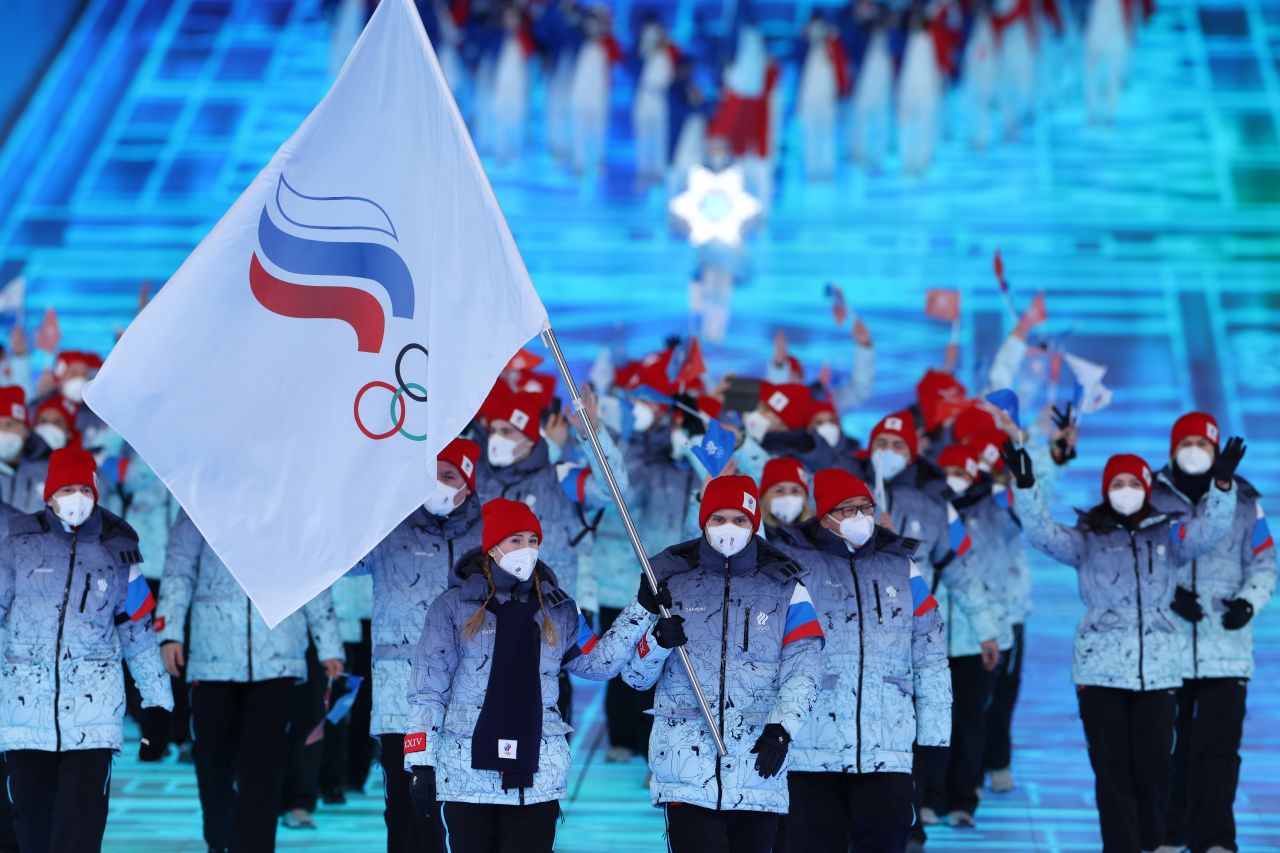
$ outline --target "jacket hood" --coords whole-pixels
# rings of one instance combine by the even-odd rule
[[[757,570],[774,575],[784,580],[802,576],[807,570],[786,554],[759,536],[753,536],[744,549],[728,559],[730,574],[734,576],[744,575]],[[723,571],[726,558],[714,549],[703,536],[671,547],[665,552],[676,559],[685,567],[676,573],[698,569],[718,573]]]
[[[468,599],[483,600],[488,591],[488,582],[484,575],[483,566],[487,554],[479,547],[464,554],[455,565],[454,572],[460,581],[459,586]],[[554,571],[540,559],[535,566],[535,573],[541,576],[543,584],[543,593],[550,606],[570,597],[561,589]],[[518,586],[522,590],[530,586],[530,581]],[[557,596],[550,596],[553,591]]]
[[[780,542],[796,548],[823,552],[836,556],[846,557],[851,553],[859,559],[864,559],[878,553],[911,557],[918,546],[918,541],[900,535],[879,525],[875,526],[872,538],[852,552],[848,548],[844,540],[834,533],[821,526],[820,520],[815,518],[801,524],[783,529],[778,538]]]

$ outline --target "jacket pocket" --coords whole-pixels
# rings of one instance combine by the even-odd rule
[[[885,750],[895,752],[910,752],[916,735],[914,699],[914,686],[910,676],[885,676],[882,685],[882,716],[881,723],[882,745]]]

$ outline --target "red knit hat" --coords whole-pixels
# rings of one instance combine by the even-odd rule
[[[525,531],[531,531],[537,534],[540,542],[543,536],[540,522],[526,503],[503,498],[495,498],[482,506],[482,550],[488,552],[509,536]]]
[[[1197,437],[1205,438],[1220,449],[1220,432],[1217,420],[1207,413],[1194,412],[1182,416],[1174,424],[1171,435],[1170,448],[1170,456],[1174,455],[1180,442],[1186,438]]]
[[[14,419],[29,425],[28,413],[26,407],[26,397],[24,389],[20,386],[12,385],[0,387],[0,416]]]
[[[1105,467],[1102,484],[1102,492],[1105,500],[1109,491],[1111,482],[1118,476],[1122,474],[1130,474],[1138,478],[1143,485],[1145,494],[1149,499],[1152,489],[1152,473],[1150,468],[1144,460],[1136,455],[1126,454],[1118,454],[1110,458]]]
[[[764,466],[760,486],[760,493],[764,494],[769,488],[780,483],[791,482],[797,483],[802,486],[807,494],[809,490],[805,467],[801,461],[792,457],[780,457],[769,460]]]
[[[829,401],[821,401],[815,400],[812,405],[808,413],[808,422],[807,426],[812,426],[813,421],[821,414],[830,414],[839,422],[839,414],[833,402]]]
[[[440,452],[437,460],[451,464],[457,468],[462,475],[469,489],[474,492],[476,487],[475,476],[476,465],[481,455],[481,449],[477,443],[467,438],[460,437],[455,439]]]
[[[502,420],[510,423],[534,443],[539,440],[540,417],[546,401],[540,395],[512,391],[502,386],[494,391],[487,402],[487,415],[489,421]]]
[[[976,479],[980,473],[975,448],[967,444],[953,444],[944,449],[937,458],[937,464],[942,468],[952,467],[961,469],[969,476]]]
[[[806,385],[791,383],[777,385],[763,381],[760,386],[760,403],[780,418],[788,429],[793,430],[805,428],[809,423],[812,404],[812,396]]]
[[[964,404],[966,393],[964,385],[957,381],[952,374],[943,371],[928,370],[916,386],[917,400],[926,431],[931,432],[942,425],[957,414]]]
[[[965,409],[959,413],[952,424],[951,431],[953,440],[959,444],[978,434],[999,428],[996,417],[988,410],[975,404]]]
[[[718,419],[723,411],[723,403],[719,400],[713,397],[706,395],[701,395],[696,398],[697,407],[700,412],[713,419]]]
[[[744,475],[730,475],[717,477],[711,480],[704,489],[699,512],[699,526],[705,530],[709,517],[717,511],[726,509],[741,510],[752,518],[753,530],[758,530],[760,522],[759,507],[759,491],[754,480]]]
[[[983,431],[964,442],[964,447],[979,464],[984,463],[994,472],[999,471],[1003,468],[1004,462],[1001,450],[1009,438],[1008,434],[998,429]]]
[[[55,362],[53,371],[56,378],[61,379],[67,372],[70,367],[76,365],[83,365],[90,373],[99,369],[103,366],[102,358],[95,353],[71,350],[60,352]]]
[[[877,424],[871,433],[869,447],[873,445],[877,437],[882,434],[897,436],[907,442],[911,455],[911,462],[915,461],[918,455],[918,440],[914,418],[909,411],[905,410],[888,415]]]
[[[62,487],[77,485],[87,485],[92,489],[95,501],[99,498],[96,480],[96,464],[92,455],[80,448],[63,448],[54,451],[49,458],[47,475],[43,495],[46,502]]]
[[[874,498],[866,483],[854,475],[842,469],[822,469],[815,474],[814,481],[815,508],[818,517],[822,518],[846,500],[856,497],[864,497],[874,502]]]

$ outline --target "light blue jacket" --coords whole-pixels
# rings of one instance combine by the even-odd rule
[[[672,614],[683,616],[692,665],[729,752],[721,759],[679,657],[658,645],[652,633],[647,634],[623,674],[625,682],[640,690],[657,685],[649,750],[652,803],[685,803],[710,809],[757,811],[785,814],[789,808],[785,762],[781,773],[766,780],[756,770],[752,750],[766,724],[779,723],[795,740],[808,717],[818,691],[821,668],[822,635],[808,593],[799,579],[805,570],[784,553],[755,536],[742,552],[726,560],[702,538],[672,546],[651,560],[655,575],[668,583],[673,601]]]
[[[102,748],[119,749],[123,743],[124,694],[122,656],[140,690],[144,707],[173,708],[170,681],[164,670],[148,614],[133,621],[125,606],[131,565],[141,562],[135,533],[117,517],[99,508],[76,531],[68,532],[50,509],[10,521],[10,534],[0,545],[0,649],[5,657],[0,672],[0,751],[23,749],[54,751]]]
[[[1023,548],[1021,526],[1002,502],[1008,499],[1008,490],[1002,490],[999,496],[993,495],[990,481],[975,483],[966,493],[952,500],[952,505],[960,515],[971,543],[969,562],[982,584],[990,609],[997,622],[997,645],[1004,652],[1013,646],[1013,611],[1019,607],[1029,583],[1029,567]],[[981,654],[980,639],[964,609],[956,605],[956,597],[944,586],[939,588],[938,598],[945,626],[946,641],[952,657]]]
[[[183,642],[183,627],[190,614],[190,647],[187,651],[187,680],[251,682],[282,678],[305,679],[308,630],[320,660],[344,659],[344,651],[330,592],[326,590],[270,630],[238,582],[209,546],[187,514],[182,511],[170,533],[157,612],[161,642]]]
[[[792,771],[856,773],[912,772],[913,743],[929,746],[948,746],[951,729],[951,683],[939,609],[924,597],[917,608],[911,580],[916,543],[879,527],[871,540],[854,551],[815,519],[795,527],[780,527],[771,542],[809,570],[805,578],[827,642],[822,655],[822,678],[813,711],[790,749]],[[915,592],[927,596],[927,587],[919,580]]]
[[[48,445],[38,436],[33,434],[28,437],[17,465],[13,467],[0,461],[0,501],[12,507],[22,514],[34,513],[41,510],[45,504],[43,496],[43,486],[45,482],[50,452]]]
[[[538,518],[543,530],[540,552],[548,564],[559,567],[560,582],[568,594],[576,593],[578,568],[575,548],[589,537],[594,514],[612,503],[601,474],[581,466],[558,466],[553,463],[546,440],[539,440],[528,456],[510,466],[496,467],[489,463],[487,452],[482,455],[477,467],[476,482],[481,504],[502,497],[527,503]],[[622,491],[626,495],[628,483],[623,457],[606,430],[600,429],[598,434],[607,459]]]
[[[1246,480],[1236,478],[1239,497],[1229,532],[1207,553],[1178,567],[1178,584],[1198,594],[1207,617],[1196,624],[1178,618],[1174,620],[1187,648],[1183,678],[1251,678],[1254,672],[1253,633],[1257,617],[1270,601],[1276,582],[1276,551],[1257,492]],[[1172,476],[1168,469],[1157,475],[1151,502],[1162,511],[1195,517],[1207,512],[1208,495],[1216,491],[1213,485],[1196,506],[1174,486]],[[1253,606],[1254,619],[1239,630],[1227,630],[1222,626],[1223,601],[1242,597]]]
[[[420,508],[399,525],[357,566],[353,573],[371,572],[373,583],[372,639],[373,645],[373,681],[371,733],[407,733],[409,706],[406,698],[410,687],[410,661],[424,629],[430,604],[451,584],[451,569],[463,555],[481,546],[480,502],[473,495],[446,517],[438,517]]]
[[[468,639],[463,628],[475,612],[483,609],[489,586],[481,568],[486,555],[476,550],[458,564],[459,585],[450,587],[433,602],[413,657],[407,731],[425,734],[426,750],[405,755],[406,769],[422,765],[434,766],[438,798],[442,801],[511,805],[526,805],[563,798],[567,793],[570,757],[566,735],[573,730],[561,718],[557,707],[560,670],[594,680],[606,680],[618,674],[654,618],[637,603],[630,604],[598,642],[573,599],[560,589],[551,570],[543,563],[538,564],[543,601],[557,632],[554,645],[541,641],[542,736],[539,761],[532,788],[503,790],[499,771],[472,769],[472,738],[487,692],[496,631],[496,617],[486,610],[479,630]],[[516,590],[520,596],[536,595],[529,582]],[[544,625],[544,613],[536,615],[539,626]],[[498,600],[512,593],[498,593]]]
[[[1052,521],[1039,482],[1029,489],[1015,489],[1015,500],[1028,542],[1051,557],[1077,569],[1080,594],[1087,610],[1076,628],[1071,676],[1075,684],[1141,691],[1175,688],[1182,684],[1185,652],[1175,616],[1170,609],[1177,581],[1178,566],[1208,553],[1229,530],[1236,506],[1237,488],[1224,492],[1211,486],[1200,514],[1187,521],[1158,512],[1142,520],[1134,531],[1120,525],[1107,510],[1096,511],[1093,525],[1083,513],[1075,528]]]
[[[944,628],[948,610],[967,619],[966,635],[970,633],[980,641],[1002,639],[1000,613],[987,592],[971,549],[971,542],[957,511],[948,502],[951,493],[940,473],[931,462],[921,460],[910,465],[885,484],[888,512],[898,535],[921,542],[914,558],[923,577],[936,596],[943,613]],[[859,471],[853,472],[874,488],[875,474],[869,460],[863,460]],[[977,650],[968,645],[948,646],[949,657],[977,654]]]

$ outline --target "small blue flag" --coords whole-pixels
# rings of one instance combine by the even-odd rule
[[[363,680],[362,676],[346,674],[347,691],[335,701],[326,715],[326,719],[332,724],[336,724],[349,714],[356,699]]]
[[[735,444],[733,435],[719,424],[718,420],[711,420],[701,443],[691,448],[691,452],[703,465],[712,477],[718,476],[728,463],[732,456]]]
[[[986,401],[1006,412],[1016,426],[1020,428],[1018,399],[1016,393],[1010,389],[1006,388],[990,392],[985,397]]]

